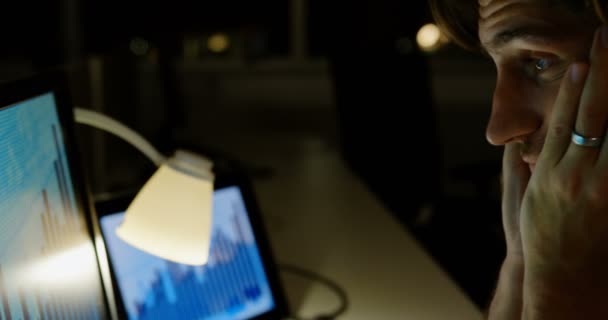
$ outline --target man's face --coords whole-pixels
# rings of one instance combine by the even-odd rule
[[[521,143],[522,159],[533,169],[543,145],[553,106],[560,86],[561,80],[569,65],[575,61],[588,61],[588,55],[594,30],[591,22],[579,13],[573,13],[565,7],[547,4],[555,1],[535,0],[479,0],[479,38],[484,48],[494,61],[497,69],[497,80],[493,100],[491,117],[487,126],[486,135],[489,142],[495,145],[504,145],[508,143]]]

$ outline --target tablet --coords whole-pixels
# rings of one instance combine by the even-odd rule
[[[178,264],[150,255],[127,244],[116,236],[115,231],[123,220],[129,197],[98,205],[99,219],[111,266],[121,312],[130,320],[161,319],[235,320],[240,319],[280,319],[287,316],[287,307],[271,252],[251,187],[245,179],[232,179],[216,182],[213,201],[213,225],[209,260],[206,265],[198,267]]]

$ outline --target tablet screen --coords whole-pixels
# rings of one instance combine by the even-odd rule
[[[213,202],[213,229],[209,260],[206,265],[198,267],[177,264],[148,254],[130,246],[116,236],[115,231],[123,220],[124,212],[105,215],[99,219],[122,301],[130,320],[149,319],[191,319],[214,320],[252,319],[275,308],[275,302],[243,197],[238,187],[230,186],[215,191]]]

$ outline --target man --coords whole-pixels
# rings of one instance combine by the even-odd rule
[[[492,144],[504,146],[503,169],[503,221],[507,244],[507,254],[500,273],[497,289],[489,310],[489,319],[608,319],[608,142],[603,143],[608,123],[608,28],[602,26],[607,11],[608,1],[596,0],[442,0],[432,0],[432,6],[435,18],[449,35],[458,43],[470,49],[480,49],[496,63],[497,77],[491,116],[487,129],[487,138]]]

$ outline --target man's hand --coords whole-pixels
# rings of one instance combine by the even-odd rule
[[[502,222],[505,235],[507,250],[507,259],[511,259],[523,262],[523,252],[520,231],[520,219],[522,199],[524,196],[528,182],[530,178],[530,172],[527,164],[523,162],[520,153],[520,145],[515,142],[506,145],[503,156],[503,172],[502,183],[503,187],[502,200]]]
[[[590,70],[586,63],[576,63],[571,66],[563,80],[553,111],[545,144],[524,196],[521,214],[521,233],[525,265],[524,296],[524,319],[608,319],[608,141],[597,147],[580,146],[571,142],[572,129],[586,137],[605,137],[608,117],[608,45],[603,45],[599,31],[595,38],[590,61]]]
[[[507,249],[507,254],[500,271],[497,288],[488,312],[488,320],[520,320],[522,313],[522,304],[524,269],[524,261],[520,231],[520,222],[521,204],[530,176],[529,168],[522,160],[520,153],[520,146],[516,143],[511,143],[506,146],[503,156],[502,197],[502,219]]]

